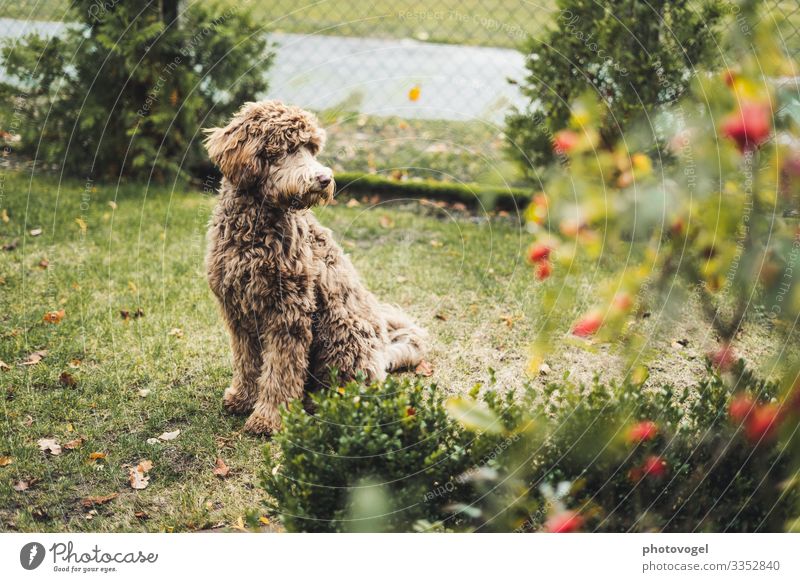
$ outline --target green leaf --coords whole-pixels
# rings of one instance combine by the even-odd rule
[[[504,428],[498,417],[487,407],[483,404],[471,399],[460,397],[449,397],[445,403],[446,409],[449,415],[460,423],[469,430],[478,431],[491,434],[503,434]]]

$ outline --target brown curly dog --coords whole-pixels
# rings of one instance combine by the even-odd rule
[[[264,435],[280,429],[280,407],[327,382],[333,368],[343,381],[361,374],[369,381],[384,379],[387,372],[417,365],[423,357],[426,332],[398,308],[380,302],[366,289],[349,259],[335,241],[330,230],[320,225],[310,208],[333,199],[334,185],[332,170],[316,160],[326,138],[312,113],[274,101],[245,104],[226,127],[207,130],[206,146],[211,159],[224,175],[208,232],[207,273],[211,289],[219,301],[230,336],[233,355],[233,381],[224,394],[224,405],[231,411],[250,414],[244,429]]]

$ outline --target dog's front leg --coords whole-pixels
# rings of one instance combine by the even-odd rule
[[[262,336],[262,358],[261,371],[258,381],[258,392],[255,408],[245,424],[245,431],[257,434],[271,434],[280,429],[280,407],[286,405],[291,401],[302,398],[308,370],[308,356],[312,338],[311,319],[308,315],[301,313],[289,316],[285,313],[267,315],[268,328]]]

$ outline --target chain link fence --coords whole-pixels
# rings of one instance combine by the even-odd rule
[[[504,155],[503,123],[510,106],[524,104],[517,86],[508,80],[525,78],[525,59],[521,47],[553,23],[558,14],[553,0],[441,0],[437,2],[377,0],[371,2],[274,0],[267,3],[248,3],[258,22],[268,31],[277,59],[268,73],[270,87],[266,95],[318,111],[330,134],[327,156],[337,171],[376,172],[398,177],[413,176],[490,184],[504,182],[514,172]],[[13,39],[29,32],[56,35],[70,17],[67,3],[60,0],[11,3],[0,9],[0,36]],[[765,17],[777,19],[785,48],[795,56],[800,56],[800,0],[768,0]]]

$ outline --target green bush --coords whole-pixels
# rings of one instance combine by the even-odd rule
[[[711,0],[698,4],[689,0],[658,0],[654,2],[635,0],[557,0],[558,14],[555,24],[541,38],[529,40],[525,46],[527,77],[519,83],[527,102],[526,108],[513,110],[506,120],[510,154],[529,176],[554,160],[553,134],[569,126],[570,105],[586,92],[603,101],[605,107],[601,135],[612,144],[631,120],[653,111],[654,106],[674,101],[683,93],[696,69],[709,62],[717,48],[716,29],[721,17],[719,1]]]
[[[316,413],[310,415],[302,406],[294,405],[283,412],[283,430],[274,436],[266,457],[267,467],[261,482],[272,500],[272,507],[289,531],[357,531],[361,530],[400,531],[410,530],[419,519],[433,523],[453,516],[446,508],[455,497],[456,486],[450,481],[472,464],[471,456],[482,448],[476,438],[447,416],[443,403],[444,395],[438,388],[389,378],[385,383],[372,386],[354,383],[311,396]]]
[[[763,413],[776,410],[776,386],[758,380],[740,367],[736,376],[738,393],[733,396],[725,380],[710,371],[707,379],[688,389],[645,389],[633,383],[576,386],[565,380],[538,391],[529,386],[519,394],[476,386],[470,397],[444,397],[439,388],[391,379],[381,385],[365,386],[354,383],[313,397],[317,409],[313,416],[297,405],[284,413],[284,430],[273,438],[262,483],[271,498],[270,506],[290,531],[400,531],[442,529],[450,531],[553,531],[553,520],[572,511],[577,518],[573,525],[589,531],[781,531],[786,525],[796,494],[780,487],[791,474],[785,452],[795,446],[796,413],[787,411],[775,417],[775,425],[763,426]],[[747,409],[734,414],[736,403],[748,402]]]
[[[265,71],[273,61],[265,35],[244,9],[224,8],[215,3],[192,3],[180,14],[177,0],[153,3],[144,1],[99,3],[94,0],[79,0],[73,4],[71,15],[76,22],[53,40],[32,36],[5,44],[2,51],[7,78],[0,88],[4,126],[14,128],[20,139],[17,149],[24,155],[36,156],[38,162],[59,165],[69,176],[117,178],[123,175],[166,180],[182,169],[198,175],[211,169],[202,150],[200,128],[215,125],[228,118],[241,103],[266,90]]]

